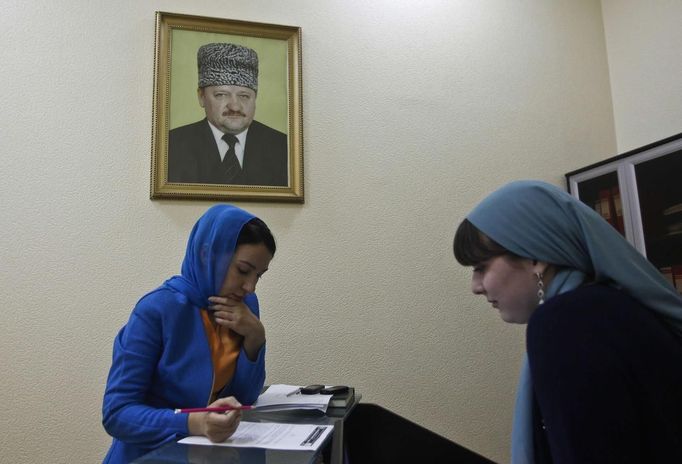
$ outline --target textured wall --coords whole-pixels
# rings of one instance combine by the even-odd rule
[[[279,251],[259,289],[268,337],[268,382],[347,383],[356,386],[365,401],[381,404],[494,459],[507,460],[513,394],[523,347],[523,328],[503,324],[483,299],[470,296],[468,270],[457,267],[450,250],[455,224],[487,192],[508,180],[531,177],[561,183],[563,174],[616,151],[600,3],[592,0],[566,2],[485,0],[408,2],[339,0],[254,0],[247,2],[117,1],[3,1],[0,46],[0,153],[2,157],[0,253],[0,282],[3,304],[0,313],[0,352],[2,368],[0,462],[98,462],[110,443],[100,424],[101,397],[110,361],[112,340],[140,296],[178,271],[189,229],[210,203],[148,200],[155,10],[302,26],[303,34],[303,76],[306,204],[240,204],[268,221],[278,239]]]
[[[608,54],[618,151],[622,153],[675,134],[682,132],[682,51],[682,2],[675,0],[655,0],[644,2],[637,0],[602,0],[605,34]]]

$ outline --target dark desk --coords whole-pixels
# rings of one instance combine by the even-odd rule
[[[244,411],[241,420],[252,422],[269,422],[334,425],[334,430],[327,442],[322,444],[317,451],[297,451],[271,450],[252,448],[233,448],[221,446],[188,445],[173,442],[155,450],[135,460],[134,464],[182,463],[189,464],[312,464],[317,463],[320,456],[324,456],[324,462],[331,464],[342,464],[344,460],[344,422],[350,413],[358,403],[360,397],[356,392],[356,401],[347,409],[329,408],[326,414],[310,411],[288,411],[274,412]]]
[[[344,440],[346,457],[351,464],[403,464],[426,463],[471,464],[495,464],[494,462],[403,417],[378,405],[364,403],[357,406],[350,417],[345,422],[345,435]]]

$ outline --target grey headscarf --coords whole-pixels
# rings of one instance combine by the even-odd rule
[[[517,181],[508,184],[489,195],[467,216],[468,220],[482,232],[508,250],[522,257],[544,261],[558,266],[560,270],[547,289],[546,298],[577,288],[589,275],[599,282],[616,286],[656,313],[682,339],[682,297],[651,263],[627,242],[616,230],[589,207],[557,187],[540,181]],[[530,464],[534,463],[532,420],[532,390],[529,366],[526,356],[521,372],[517,394],[512,437],[512,464]]]

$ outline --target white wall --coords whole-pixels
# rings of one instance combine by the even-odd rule
[[[654,0],[645,2],[638,0],[602,0],[602,5],[614,108],[614,116],[617,138],[618,152],[622,153],[678,133],[682,132],[682,2],[675,0]]]
[[[303,31],[303,89],[306,203],[302,205],[239,203],[267,221],[277,236],[279,251],[259,289],[268,337],[268,382],[349,383],[362,392],[364,401],[379,403],[495,460],[507,461],[513,394],[523,347],[523,327],[505,325],[483,299],[469,295],[469,271],[456,265],[450,248],[455,227],[468,210],[490,190],[513,178],[541,178],[561,185],[564,173],[616,152],[615,137],[600,2],[592,0],[566,2],[485,0],[402,1],[310,0],[229,2],[135,1],[3,1],[0,51],[0,152],[2,156],[0,265],[0,352],[2,368],[0,462],[98,462],[110,443],[100,424],[101,398],[110,361],[112,340],[138,298],[179,270],[188,231],[209,202],[148,200],[155,10],[301,26]]]

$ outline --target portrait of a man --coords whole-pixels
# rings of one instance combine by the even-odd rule
[[[254,119],[256,112],[259,64],[257,52],[245,46],[231,43],[210,43],[199,47],[197,54],[198,84],[197,92],[198,102],[205,113],[204,119],[169,130],[168,143],[168,182],[180,183],[274,186],[289,186],[288,145],[287,135]]]

